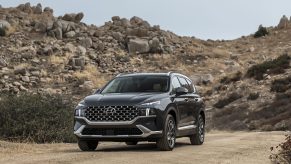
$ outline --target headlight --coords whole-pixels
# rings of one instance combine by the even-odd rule
[[[160,101],[153,101],[155,102],[150,102],[142,104],[140,105],[145,106],[159,105],[160,103]]]
[[[82,108],[86,105],[85,104],[84,101],[82,101],[76,106],[75,111],[75,116],[79,116],[80,117],[85,115],[85,109]]]
[[[140,116],[151,116],[156,115],[156,110],[152,108],[143,108],[145,109],[141,109],[140,112]]]
[[[76,109],[75,112],[75,116],[81,117],[85,116],[85,109]]]

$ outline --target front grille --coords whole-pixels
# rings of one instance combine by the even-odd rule
[[[82,135],[104,135],[102,136],[111,135],[141,135],[142,133],[142,131],[140,129],[136,128],[86,128],[82,131]]]
[[[137,117],[139,114],[139,112],[137,108],[133,106],[97,106],[93,107],[88,107],[85,111],[85,116],[88,120],[93,121],[103,122],[110,121],[130,121]]]

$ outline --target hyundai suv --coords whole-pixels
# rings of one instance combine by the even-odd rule
[[[92,151],[96,149],[100,141],[111,141],[124,142],[128,145],[135,145],[140,141],[144,141],[155,142],[160,150],[169,151],[175,147],[176,138],[181,137],[189,137],[192,145],[199,145],[203,144],[205,136],[205,115],[204,110],[205,106],[203,100],[198,94],[196,88],[188,77],[178,73],[168,72],[170,73],[141,73],[123,74],[119,75],[109,82],[101,89],[97,90],[94,94],[87,97],[79,103],[75,109],[74,126],[74,133],[78,139],[78,145],[81,150],[86,151]]]

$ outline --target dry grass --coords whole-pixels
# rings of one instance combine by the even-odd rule
[[[101,87],[107,82],[108,78],[109,77],[106,77],[98,71],[96,66],[90,64],[85,66],[84,70],[80,71],[75,71],[72,76],[80,80],[81,81],[92,81],[94,85],[94,87],[100,88]]]

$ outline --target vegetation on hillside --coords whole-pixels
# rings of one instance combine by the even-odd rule
[[[275,147],[276,148],[272,147],[270,148],[273,153],[270,156],[271,161],[275,163],[282,163],[290,164],[291,162],[291,135],[286,135],[286,137],[285,142],[282,143]],[[278,152],[275,152],[276,151]]]
[[[26,93],[28,94],[12,95],[13,94],[5,95],[0,95],[0,139],[24,142],[48,143],[53,142],[72,142],[76,140],[72,133],[73,125],[73,112],[72,102],[63,98],[63,96],[57,95],[48,95],[36,94],[34,95]]]
[[[260,37],[268,35],[269,33],[266,27],[264,27],[261,25],[260,24],[258,31],[255,32],[254,37],[255,38],[260,38]]]
[[[264,78],[264,74],[268,73],[269,74],[277,74],[284,73],[285,71],[285,69],[289,68],[290,56],[287,55],[289,54],[284,54],[275,59],[274,60],[266,61],[260,64],[254,65],[247,70],[247,72],[246,76],[255,78],[257,80],[261,80]]]

